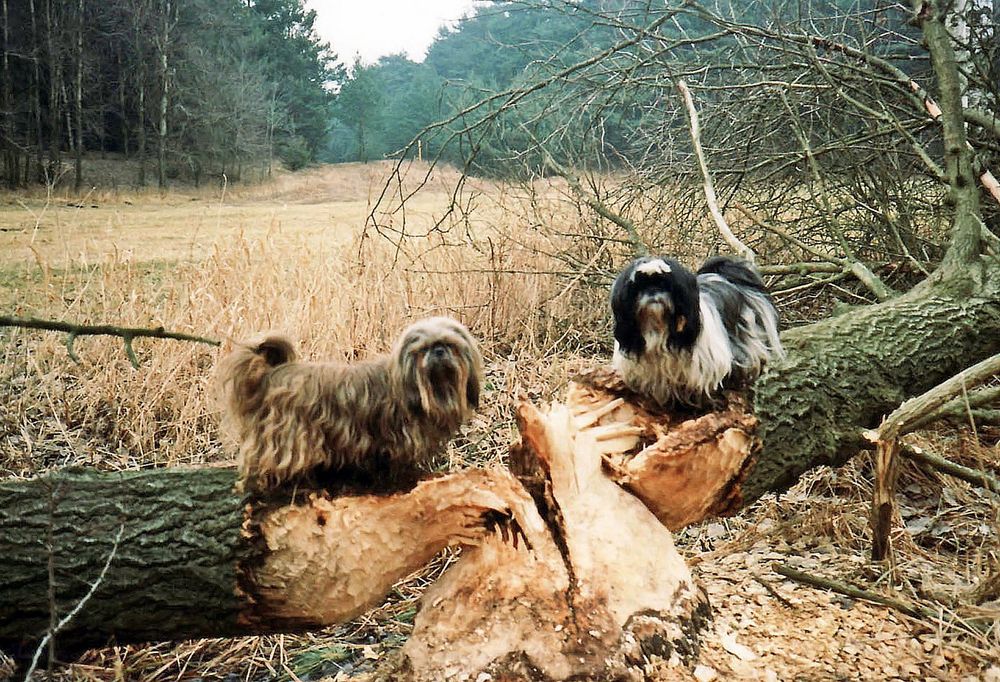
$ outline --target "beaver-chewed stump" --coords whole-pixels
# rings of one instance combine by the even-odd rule
[[[665,526],[674,530],[708,518],[733,514],[743,506],[741,485],[755,462],[762,444],[756,433],[758,421],[748,410],[744,394],[730,390],[710,411],[695,412],[680,410],[667,414],[629,391],[615,372],[608,367],[585,374],[570,386],[568,400],[578,410],[605,411],[600,418],[601,425],[624,424],[634,427],[636,435],[632,441],[622,442],[620,451],[605,457],[607,475],[640,498]]]
[[[392,674],[417,680],[488,679],[644,679],[656,668],[692,663],[698,652],[699,633],[711,615],[707,601],[675,547],[669,530],[737,507],[739,481],[757,447],[753,419],[732,403],[720,411],[684,419],[656,413],[627,392],[613,372],[599,370],[571,384],[566,400],[540,409],[525,401],[517,409],[521,441],[511,450],[510,467],[531,496],[534,506],[516,505],[525,515],[512,540],[497,532],[464,551],[457,563],[425,593],[415,627]]]

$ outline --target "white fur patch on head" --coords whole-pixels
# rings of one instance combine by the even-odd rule
[[[672,272],[671,267],[662,259],[656,258],[636,266],[632,275],[633,282],[637,273],[641,273],[646,275],[667,274]]]

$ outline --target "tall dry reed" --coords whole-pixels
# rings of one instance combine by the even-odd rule
[[[373,234],[333,238],[325,245],[279,233],[260,238],[241,237],[216,243],[206,258],[191,262],[137,263],[122,255],[97,265],[59,270],[43,267],[45,275],[24,309],[40,316],[83,323],[111,323],[123,326],[156,327],[221,339],[221,351],[199,344],[142,339],[134,343],[141,365],[132,369],[117,338],[84,336],[74,344],[82,363],[71,362],[58,335],[7,329],[1,384],[6,387],[8,409],[1,423],[12,436],[0,456],[0,467],[19,475],[62,463],[85,463],[112,468],[196,463],[227,459],[230,451],[220,445],[212,383],[212,366],[232,342],[272,328],[290,334],[306,358],[350,361],[387,350],[400,330],[417,318],[445,313],[464,321],[481,341],[487,362],[487,395],[500,405],[485,405],[480,427],[510,417],[506,409],[519,386],[548,380],[532,377],[536,367],[550,377],[556,371],[549,358],[578,349],[584,336],[599,340],[603,326],[603,292],[555,273],[563,267],[518,237],[490,228],[477,238],[467,231],[406,238],[395,245]],[[36,443],[51,443],[53,433],[72,445],[62,457],[34,458],[23,456]],[[512,371],[521,362],[527,379]]]

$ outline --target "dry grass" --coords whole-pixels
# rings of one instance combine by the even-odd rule
[[[385,239],[365,224],[389,166],[375,164],[316,169],[248,188],[167,194],[112,192],[82,198],[83,208],[65,206],[75,198],[20,197],[0,208],[0,310],[48,318],[154,326],[233,341],[263,329],[282,329],[297,339],[306,357],[352,359],[386,350],[399,329],[420,316],[443,313],[462,319],[481,340],[487,365],[484,408],[449,450],[450,466],[502,461],[515,434],[511,408],[520,395],[539,400],[557,395],[574,372],[610,357],[605,284],[627,247],[607,240],[611,230],[574,205],[560,182],[508,188],[483,182],[469,184],[458,211],[448,214],[457,173],[441,168],[401,212],[397,200],[419,185],[427,168],[416,167],[378,217]],[[116,339],[85,338],[75,344],[83,363],[71,363],[57,335],[0,328],[0,476],[25,476],[75,462],[113,469],[228,461],[233,452],[219,437],[210,386],[216,349],[171,341],[136,341],[142,367],[133,371]],[[939,624],[907,623],[899,627],[916,635],[937,627],[943,644],[967,670],[1000,653],[996,632],[974,636],[953,625],[955,619],[998,617],[995,602],[972,603],[971,593],[1000,572],[996,547],[1000,518],[996,501],[963,484],[907,466],[901,486],[908,529],[897,533],[897,563],[891,573],[876,573],[865,563],[870,473],[866,458],[839,470],[814,472],[781,499],[768,498],[732,521],[707,523],[680,533],[678,543],[703,568],[730,554],[766,551],[811,558],[813,569],[948,605]],[[364,670],[406,637],[422,587],[449,564],[445,555],[400,587],[382,608],[356,621],[309,636],[218,640],[95,651],[64,674],[77,679],[286,678]],[[995,434],[978,439],[942,433],[924,444],[970,464],[1000,461]],[[694,259],[711,246],[693,230],[652,236],[655,242]],[[793,628],[797,621],[776,602],[759,614]],[[806,674],[789,663],[781,676]]]
[[[513,396],[525,379],[512,371],[518,360],[573,351],[581,342],[580,329],[594,330],[601,297],[585,292],[591,303],[568,305],[580,286],[562,284],[557,276],[520,274],[553,269],[546,259],[496,230],[492,223],[463,224],[461,241],[437,234],[407,239],[400,250],[379,237],[361,237],[368,200],[351,203],[350,223],[329,216],[327,203],[295,204],[290,214],[307,213],[306,227],[294,229],[264,217],[260,227],[247,217],[277,210],[269,203],[250,204],[242,213],[232,206],[153,205],[147,214],[139,207],[98,209],[109,223],[99,230],[100,218],[72,225],[73,236],[60,242],[65,253],[74,240],[92,245],[90,257],[54,256],[22,234],[22,247],[32,255],[22,266],[6,265],[0,302],[19,314],[89,323],[112,321],[126,326],[155,326],[229,340],[246,338],[259,330],[280,329],[297,338],[306,357],[352,359],[385,351],[399,330],[418,317],[447,313],[463,320],[483,342],[490,371],[488,390]],[[54,430],[65,440],[84,443],[69,460],[109,467],[198,463],[225,456],[219,450],[208,387],[216,352],[206,346],[159,341],[136,343],[143,368],[133,371],[115,339],[89,338],[76,343],[83,365],[70,364],[57,336],[20,330],[5,330],[3,384],[16,388],[5,422],[8,434],[0,464],[8,474],[24,475],[39,467],[37,456],[26,456]],[[408,229],[425,229],[446,207],[451,195],[431,190],[407,214]],[[212,212],[198,243],[190,216]],[[39,229],[69,230],[49,208],[52,223]],[[45,405],[52,419],[29,418]],[[107,230],[108,240],[98,241],[87,234]],[[351,174],[357,169],[337,169],[333,175]],[[557,373],[557,364],[546,364],[548,374]],[[142,237],[148,230],[157,232],[155,240]]]

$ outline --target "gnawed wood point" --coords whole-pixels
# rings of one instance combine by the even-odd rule
[[[469,470],[424,481],[405,494],[331,497],[323,492],[311,492],[303,503],[282,506],[247,518],[242,532],[250,541],[262,544],[259,562],[244,566],[241,582],[250,606],[240,618],[245,624],[266,623],[270,629],[299,629],[310,624],[328,624],[346,621],[378,605],[396,582],[425,565],[448,545],[476,544],[483,531],[484,517],[491,512],[525,525],[523,508],[531,503],[520,484],[506,471],[497,469]]]
[[[583,418],[595,420],[595,425],[610,429],[616,427],[634,434],[631,440],[621,440],[605,458],[608,476],[642,500],[664,525],[674,531],[707,518],[735,513],[742,504],[740,486],[753,464],[762,444],[756,433],[757,419],[747,412],[742,396],[727,394],[727,402],[716,411],[704,413],[666,413],[653,406],[646,405],[627,389],[613,370],[603,368],[589,373],[570,385],[566,402]]]
[[[678,527],[728,506],[754,448],[753,419],[734,409],[683,423],[649,412],[620,391],[612,371],[593,374],[571,386],[566,399],[540,408],[523,401],[517,412],[522,441],[512,448],[510,466],[535,503],[527,508],[519,543],[493,535],[466,549],[456,564],[425,593],[414,631],[401,653],[398,675],[414,680],[473,679],[486,672],[494,679],[644,679],[653,669],[691,663],[697,656],[700,632],[710,616],[709,604],[675,547],[666,524]]]

